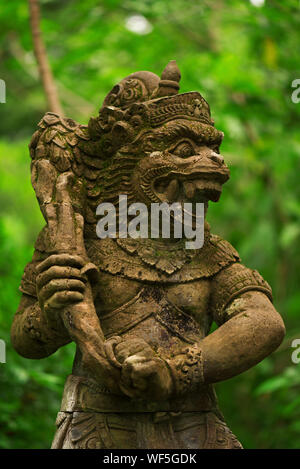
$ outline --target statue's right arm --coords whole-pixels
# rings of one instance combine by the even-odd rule
[[[58,259],[48,266],[48,270],[39,275],[37,269],[39,264],[43,262],[47,257],[49,245],[48,230],[47,225],[40,234],[36,243],[34,256],[25,269],[20,288],[22,297],[11,328],[11,337],[12,345],[19,354],[27,358],[41,358],[49,356],[62,346],[70,342],[70,337],[59,314],[59,309],[62,305],[58,301],[62,295],[66,300],[69,295],[76,296],[75,300],[81,300],[83,287],[78,269],[74,274],[72,267],[74,259]],[[56,179],[57,175],[74,167],[74,159],[69,142],[76,143],[74,130],[76,122],[71,129],[68,121],[52,113],[47,113],[38,124],[38,129],[34,134],[29,146],[32,160],[32,182],[36,189],[38,199],[42,210],[44,199],[48,200],[53,191],[53,183],[52,178]],[[77,278],[78,280],[74,288],[75,292],[65,292],[73,288],[70,282],[75,283]],[[79,284],[79,291],[76,291]]]
[[[65,345],[71,341],[62,323],[57,322],[57,326],[50,325],[43,311],[42,310],[36,297],[23,293],[21,299],[18,309],[15,315],[11,331],[11,341],[14,348],[20,355],[26,358],[35,359],[44,358],[52,354],[59,348]]]
[[[19,354],[27,358],[43,358],[49,356],[59,348],[71,342],[70,334],[64,324],[61,314],[64,307],[82,301],[86,282],[85,275],[81,273],[80,268],[84,266],[85,260],[79,256],[67,254],[62,254],[47,256],[43,246],[46,230],[44,229],[39,235],[32,261],[28,263],[24,271],[20,287],[22,294],[21,300],[12,325],[11,336],[12,345]]]

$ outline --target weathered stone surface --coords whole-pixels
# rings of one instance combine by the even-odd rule
[[[187,250],[182,239],[98,239],[96,235],[96,208],[100,202],[110,202],[117,206],[119,194],[127,195],[128,203],[143,202],[148,208],[152,202],[201,202],[218,201],[224,183],[229,179],[229,171],[219,150],[223,134],[215,128],[207,101],[197,92],[178,94],[180,73],[173,60],[165,69],[161,79],[151,72],[136,72],[118,83],[105,99],[98,116],[90,119],[88,127],[48,112],[40,122],[30,144],[32,163],[32,181],[46,224],[37,241],[32,261],[26,266],[20,288],[23,294],[12,328],[12,344],[20,354],[31,359],[47,357],[68,342],[75,341],[77,348],[72,375],[67,380],[52,448],[241,448],[241,444],[226,426],[218,406],[212,383],[230,378],[253,366],[273,351],[280,343],[284,334],[283,321],[273,306],[271,288],[258,273],[242,265],[238,254],[228,242],[211,233],[206,223],[204,244],[201,249]],[[213,320],[220,327],[209,335]]]

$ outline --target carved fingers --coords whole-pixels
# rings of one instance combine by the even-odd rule
[[[125,360],[122,366],[122,370],[120,388],[125,394],[132,398],[141,398],[153,401],[167,399],[172,394],[172,378],[164,361],[157,357],[148,358],[139,355],[132,355]]]
[[[85,288],[87,280],[86,275],[81,273],[81,269],[85,266],[86,262],[81,256],[66,254],[56,254],[50,256],[37,266],[38,274],[36,281],[37,289],[37,293],[40,305],[46,313],[73,303],[78,302],[83,300]]]
[[[134,355],[142,356],[148,359],[155,356],[155,353],[151,347],[142,339],[136,338],[132,338],[131,340],[127,340],[119,342],[114,348],[114,352],[115,356],[119,363],[123,364],[126,359]]]
[[[166,399],[171,395],[173,384],[172,378],[167,365],[165,361],[159,358],[153,349],[144,340],[139,338],[123,339],[118,336],[109,338],[105,343],[105,350],[108,362],[120,371],[119,389],[128,397],[146,399],[152,401]]]

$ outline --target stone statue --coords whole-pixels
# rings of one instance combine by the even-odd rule
[[[96,210],[99,203],[109,202],[117,206],[120,194],[127,195],[128,203],[139,202],[147,204],[166,202],[203,202],[207,211],[209,201],[218,201],[224,183],[229,179],[229,171],[219,150],[224,135],[214,127],[208,104],[198,92],[178,94],[180,74],[175,61],[170,61],[160,77],[147,71],[133,73],[116,85],[106,97],[98,115],[85,126],[53,113],[46,113],[31,140],[32,182],[46,225],[38,236],[32,261],[26,266],[20,287],[22,298],[12,326],[12,343],[18,354],[31,359],[42,359],[73,340],[77,347],[72,373],[67,379],[52,448],[165,448],[243,448],[227,426],[219,409],[213,384],[232,377],[254,366],[278,347],[285,333],[283,321],[272,305],[271,288],[258,272],[243,266],[236,250],[226,241],[210,233],[210,226],[205,221],[204,244],[201,249],[186,249],[185,239],[110,237],[99,239],[96,233]],[[213,320],[219,326],[209,335]]]

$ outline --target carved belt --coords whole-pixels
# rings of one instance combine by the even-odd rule
[[[217,402],[214,390],[212,386],[204,386],[202,392],[188,394],[182,398],[174,399],[166,401],[152,402],[139,399],[131,399],[124,395],[117,395],[109,392],[97,384],[94,380],[69,374],[65,385],[61,407],[61,412],[97,412],[124,413],[157,412],[184,412],[209,411],[217,409]]]
[[[110,313],[105,315],[100,318],[101,326],[104,334],[107,339],[115,335],[121,335],[149,317],[152,316],[172,333],[188,344],[193,344],[202,337],[202,333],[198,324],[192,317],[182,311],[177,307],[169,302],[166,298],[161,288],[148,285],[142,288],[137,295],[128,302]]]

